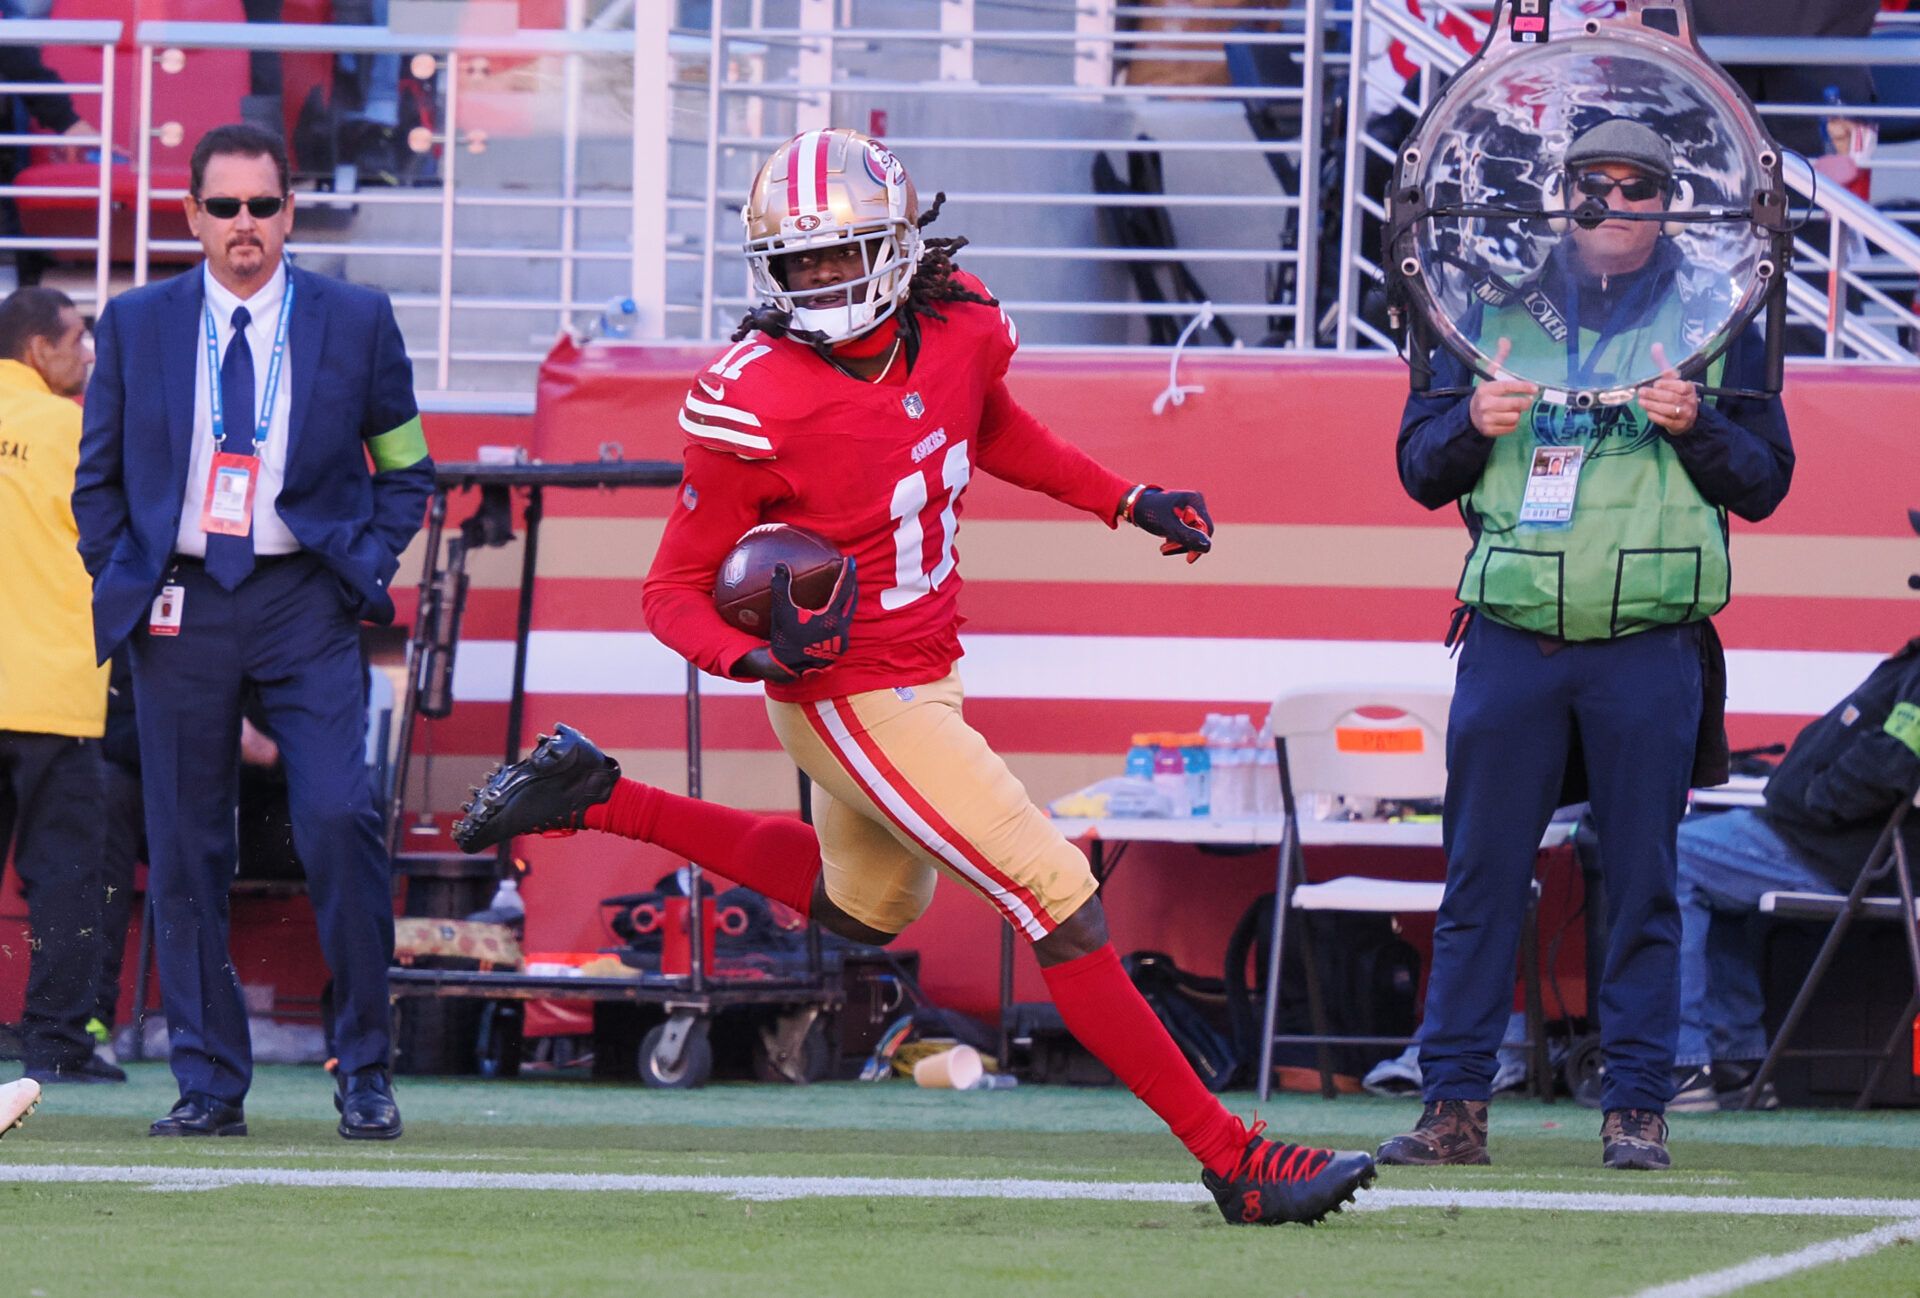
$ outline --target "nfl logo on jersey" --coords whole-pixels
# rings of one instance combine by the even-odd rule
[[[910,392],[901,398],[903,407],[909,418],[918,419],[923,417],[925,409],[921,396],[916,392]]]

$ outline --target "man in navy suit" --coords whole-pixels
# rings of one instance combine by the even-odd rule
[[[228,888],[236,867],[235,802],[243,696],[254,692],[286,766],[296,851],[305,865],[324,955],[332,973],[340,1133],[347,1138],[392,1139],[402,1132],[389,1074],[388,967],[394,942],[390,872],[364,756],[366,668],[357,623],[392,620],[388,583],[421,521],[434,476],[414,397],[410,364],[386,295],[295,269],[282,259],[293,211],[285,150],[277,137],[246,125],[214,128],[195,146],[186,215],[207,256],[203,268],[117,297],[99,317],[74,502],[82,556],[92,577],[96,650],[102,662],[123,642],[130,644],[146,813],[157,966],[181,1102],[152,1126],[152,1135],[243,1135],[251,1056],[245,1008],[228,950]]]

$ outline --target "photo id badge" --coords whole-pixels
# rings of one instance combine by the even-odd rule
[[[1584,453],[1581,447],[1540,445],[1535,447],[1518,520],[1521,527],[1544,529],[1565,528],[1571,524]]]
[[[257,456],[217,452],[213,455],[200,524],[205,533],[247,537],[250,532],[254,494],[260,461]]]
[[[150,634],[156,636],[179,636],[182,623],[184,600],[184,588],[176,584],[163,585],[152,604],[149,627]]]

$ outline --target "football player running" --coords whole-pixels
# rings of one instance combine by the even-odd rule
[[[1003,379],[1018,342],[1013,326],[981,283],[952,265],[963,239],[923,239],[940,199],[923,215],[903,165],[882,145],[850,129],[807,131],[780,146],[757,172],[745,210],[747,260],[763,304],[745,318],[732,346],[696,377],[678,418],[687,436],[684,484],[644,587],[643,608],[652,634],[709,674],[765,682],[771,722],[784,748],[813,781],[814,826],[720,807],[619,778],[618,766],[569,726],[487,781],[454,831],[461,847],[473,852],[518,834],[587,828],[657,844],[763,893],[852,941],[886,944],[926,909],[941,870],[975,890],[1029,940],[1065,1026],[1170,1127],[1204,1167],[1203,1179],[1230,1223],[1316,1222],[1374,1177],[1371,1157],[1270,1141],[1208,1093],[1120,966],[1086,859],[1031,802],[1005,763],[961,716],[955,537],[963,493],[977,471],[1047,494],[1112,526],[1124,521],[1163,539],[1162,552],[1196,558],[1210,549],[1212,525],[1201,495],[1123,480],[1053,433],[1015,402]],[[760,640],[723,622],[712,603],[716,572],[743,533],[763,522],[787,522],[820,534],[848,557],[838,587],[822,609],[796,608],[785,568],[774,570],[770,636]]]

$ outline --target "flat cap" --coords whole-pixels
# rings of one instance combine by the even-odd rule
[[[1654,129],[1642,123],[1621,118],[1608,118],[1583,131],[1569,146],[1564,157],[1564,164],[1569,170],[1594,163],[1611,162],[1627,164],[1663,181],[1671,181],[1674,171],[1670,146]]]

